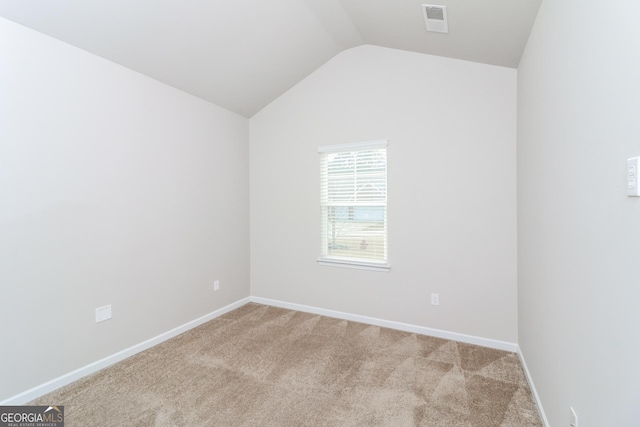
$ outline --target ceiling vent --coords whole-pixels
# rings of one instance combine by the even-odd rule
[[[427,4],[422,4],[423,13],[427,29],[427,31],[444,33],[448,33],[448,27],[446,6]]]

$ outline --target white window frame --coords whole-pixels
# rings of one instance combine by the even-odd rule
[[[370,261],[357,258],[339,257],[332,257],[328,255],[328,241],[326,233],[326,213],[323,214],[325,207],[322,202],[324,198],[323,191],[323,183],[321,181],[321,254],[317,261],[320,265],[360,269],[376,271],[390,271],[388,252],[388,226],[387,209],[388,203],[385,201],[384,229],[386,234],[384,238],[384,255],[385,261],[380,262],[374,261]],[[339,144],[322,146],[318,147],[318,153],[325,153],[346,152],[371,148],[388,147],[388,139]],[[388,189],[388,156],[385,173]],[[326,172],[321,170],[321,175]]]

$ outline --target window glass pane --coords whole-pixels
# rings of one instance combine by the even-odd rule
[[[332,147],[328,150],[321,151],[321,177],[322,237],[321,258],[348,261],[372,262],[386,264],[387,260],[387,227],[386,212],[387,190],[387,151],[385,142],[383,147],[379,144],[368,148],[358,143],[359,148],[342,151],[337,151]]]
[[[385,260],[385,241],[384,208],[338,207],[329,210],[329,216],[327,220],[327,255],[331,257],[344,258],[353,258],[365,260]]]
[[[353,210],[354,221],[371,221],[384,222],[384,207],[354,207]]]

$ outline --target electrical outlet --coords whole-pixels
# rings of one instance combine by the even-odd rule
[[[219,280],[215,280],[214,283],[214,291],[216,291],[220,290],[220,284]]]
[[[431,295],[431,304],[435,306],[438,306],[439,304],[439,294],[433,293]]]
[[[112,317],[111,304],[106,306],[96,308],[95,313],[95,319],[96,323],[111,319]]]
[[[578,418],[576,413],[572,407],[570,407],[570,426],[573,427],[578,427]]]

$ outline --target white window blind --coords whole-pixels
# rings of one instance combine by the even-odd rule
[[[356,266],[388,269],[387,216],[387,140],[374,141],[320,147],[321,191],[321,255],[319,261]]]

